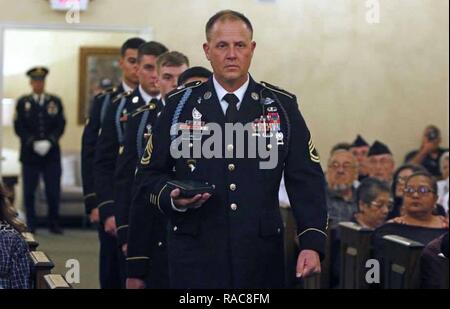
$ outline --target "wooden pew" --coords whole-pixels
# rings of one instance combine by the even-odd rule
[[[26,242],[30,251],[36,251],[36,250],[39,245],[39,244],[35,239],[33,234],[28,232],[23,232],[22,235]]]
[[[68,283],[67,282],[63,276],[59,274],[46,274],[48,275],[44,275],[45,287],[48,289],[72,289],[72,286]]]
[[[33,268],[32,275],[32,284],[33,288],[38,289],[42,289],[46,288],[44,276],[51,273],[51,271],[54,267],[53,263],[44,252],[40,251],[31,251],[30,256],[32,263]]]
[[[424,244],[396,235],[385,235],[382,239],[380,252],[376,255],[382,257],[383,277],[382,281],[384,289],[409,289],[418,288],[419,284],[419,259],[424,247]]]
[[[345,289],[367,289],[369,286],[365,279],[366,269],[365,265],[367,260],[371,258],[371,236],[373,231],[372,229],[364,228],[357,224],[352,222],[339,222],[340,243],[340,288]]]

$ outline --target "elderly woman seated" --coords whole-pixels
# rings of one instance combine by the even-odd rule
[[[388,185],[384,182],[375,178],[366,178],[361,183],[356,192],[356,198],[359,211],[353,215],[352,221],[363,227],[374,229],[382,225],[385,221],[388,214],[392,207],[392,202],[390,196],[390,191]]]
[[[380,239],[383,235],[392,234],[402,236],[423,243],[424,245],[448,231],[448,220],[445,216],[433,215],[433,211],[436,207],[437,198],[437,185],[433,176],[427,172],[416,172],[409,176],[406,181],[404,190],[403,211],[402,215],[392,219],[375,231],[375,238]]]
[[[25,225],[16,219],[17,215],[15,211],[9,203],[6,197],[5,192],[0,182],[0,289],[21,289],[30,288],[30,264],[28,256],[28,247],[20,233],[26,230]]]

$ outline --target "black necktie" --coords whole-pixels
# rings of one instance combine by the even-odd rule
[[[239,101],[238,97],[234,94],[232,93],[228,93],[222,98],[228,103],[228,107],[225,114],[227,122],[234,123],[237,121],[237,116],[238,112],[237,108],[237,104]]]

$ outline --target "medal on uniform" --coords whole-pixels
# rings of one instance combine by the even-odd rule
[[[207,100],[211,98],[212,97],[212,93],[209,91],[205,93],[203,97],[206,101]]]
[[[200,120],[201,120],[202,116],[202,115],[195,107],[192,111],[192,115],[193,119],[197,121]]]

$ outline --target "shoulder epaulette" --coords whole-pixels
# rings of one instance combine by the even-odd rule
[[[100,98],[108,94],[115,92],[118,89],[115,87],[112,87],[108,88],[102,91],[98,94],[97,95],[97,96],[95,97]]]
[[[148,110],[154,110],[155,108],[155,106],[145,105],[143,106],[142,106],[138,108],[131,113],[131,117],[134,117]]]
[[[295,95],[284,90],[276,86],[275,86],[263,81],[260,82],[262,86],[272,91],[274,91],[278,93],[282,94],[292,99],[295,99]]]
[[[133,91],[131,90],[127,91],[126,91],[119,94],[114,98],[113,103],[115,103],[125,97],[126,97],[130,96]]]
[[[188,89],[196,88],[197,87],[203,84],[203,82],[199,81],[195,81],[178,87],[168,94],[167,93],[167,98],[171,98],[171,97],[183,92]]]

